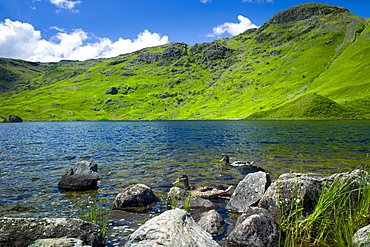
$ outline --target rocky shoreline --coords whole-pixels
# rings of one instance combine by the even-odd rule
[[[300,205],[303,217],[309,217],[317,204],[320,194],[334,183],[346,183],[350,181],[347,189],[354,205],[362,194],[354,193],[358,188],[369,186],[370,182],[370,175],[362,169],[356,169],[350,172],[338,173],[330,176],[314,173],[284,173],[273,182],[268,173],[263,171],[255,171],[248,173],[232,192],[225,208],[221,209],[212,200],[193,195],[188,191],[179,187],[173,187],[168,194],[165,202],[168,210],[148,220],[131,234],[125,246],[129,247],[150,246],[221,246],[214,238],[219,235],[225,222],[218,211],[223,210],[239,215],[230,233],[227,234],[227,246],[278,246],[282,238],[278,223],[281,218],[292,212],[292,205]],[[64,246],[104,246],[101,229],[97,225],[77,219],[55,218],[45,218],[41,219],[29,218],[8,218],[2,217],[0,221],[0,246]],[[66,171],[57,187],[62,190],[79,190],[96,189],[98,177],[97,164],[87,161],[82,161]],[[143,184],[137,184],[121,189],[111,206],[112,210],[133,210],[144,207],[153,207],[159,200],[151,188]],[[370,225],[359,229],[352,239],[354,246],[367,246],[370,241]],[[199,209],[203,212],[196,221],[191,212]]]

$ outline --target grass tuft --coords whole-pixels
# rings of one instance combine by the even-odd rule
[[[342,247],[352,246],[352,238],[355,232],[362,227],[370,224],[370,195],[369,185],[370,183],[369,174],[370,162],[368,156],[364,170],[359,170],[360,179],[354,179],[353,177],[339,176],[334,179],[333,182],[323,185],[321,193],[318,199],[317,204],[312,214],[305,218],[302,214],[303,208],[298,201],[299,190],[293,189],[293,202],[290,206],[289,215],[283,215],[279,222],[281,233],[281,237],[280,246],[344,246]],[[281,212],[286,212],[282,207],[279,203],[278,205]]]

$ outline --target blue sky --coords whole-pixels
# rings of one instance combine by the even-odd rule
[[[104,57],[111,57],[130,52],[150,46],[160,45],[172,42],[182,42],[192,45],[196,43],[210,42],[215,39],[234,36],[248,28],[259,27],[276,13],[287,8],[312,1],[286,0],[0,0],[0,57],[14,58],[32,61],[58,61],[62,59],[83,60]],[[370,18],[370,0],[322,0],[320,3],[343,7],[360,16]]]

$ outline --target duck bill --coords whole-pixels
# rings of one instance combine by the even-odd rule
[[[225,158],[223,158],[218,162],[222,162],[225,161]]]
[[[177,179],[177,180],[172,183],[175,184],[176,184],[180,182],[180,179]]]

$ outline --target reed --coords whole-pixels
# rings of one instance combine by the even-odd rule
[[[352,238],[355,232],[362,227],[370,224],[370,192],[369,187],[370,182],[368,177],[370,164],[368,157],[360,179],[347,178],[343,177],[334,179],[334,181],[323,185],[322,190],[313,213],[306,217],[302,215],[303,208],[298,198],[299,193],[299,189],[292,189],[293,195],[293,199],[291,204],[289,210],[278,204],[281,215],[279,222],[280,230],[280,246],[292,247],[295,246],[334,246],[345,247],[352,246]],[[282,212],[288,212],[287,216]],[[297,188],[300,186],[293,186],[293,188]]]
[[[105,209],[95,200],[93,201],[89,201],[87,205],[80,208],[78,216],[82,220],[96,224],[101,228],[102,237],[102,241],[104,241],[106,235],[109,222],[109,218],[110,210]]]

